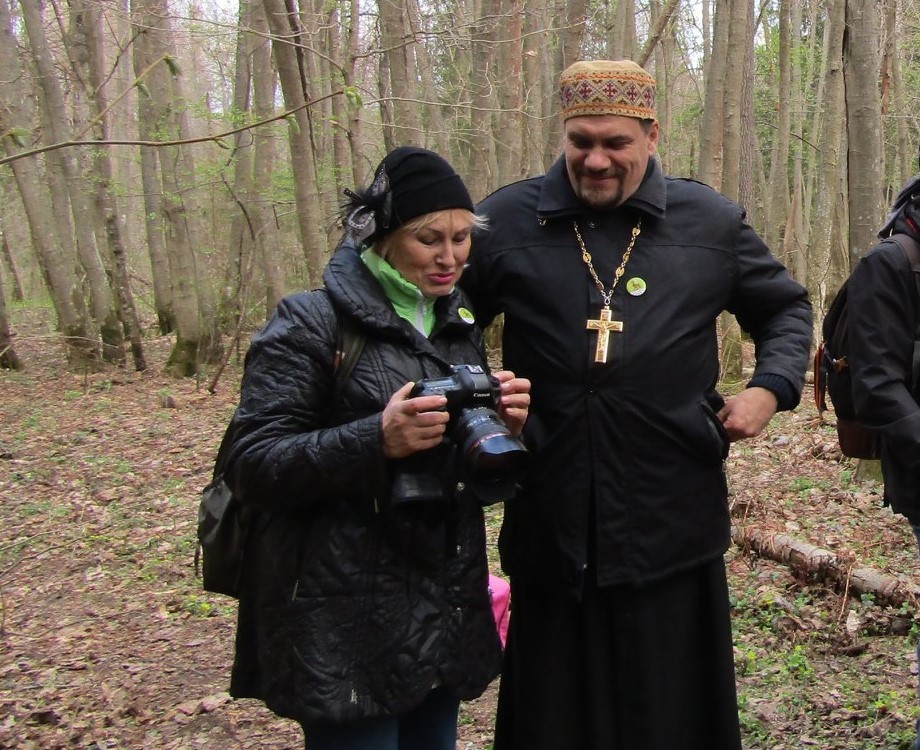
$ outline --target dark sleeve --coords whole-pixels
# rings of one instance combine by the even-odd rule
[[[498,312],[495,305],[498,296],[494,289],[490,288],[489,280],[494,277],[489,273],[490,260],[494,235],[490,237],[490,230],[478,230],[474,233],[469,260],[460,280],[459,285],[463,291],[475,315],[477,324],[481,329],[485,329],[494,319]],[[482,208],[477,208],[477,213],[481,212]]]
[[[813,332],[812,308],[805,288],[793,279],[755,231],[746,223],[742,212],[736,237],[737,277],[735,289],[729,309],[737,318],[740,326],[751,335],[755,345],[756,361],[754,374],[749,385],[761,385],[770,389],[777,397],[779,410],[792,409],[798,404],[809,364]]]
[[[380,413],[336,426],[332,412],[334,372],[333,361],[338,324],[332,307],[315,292],[284,299],[269,324],[255,337],[247,354],[238,413],[238,433],[229,459],[228,474],[232,489],[245,503],[265,509],[297,513],[312,504],[340,498],[343,493],[373,493],[384,472]]]
[[[746,387],[760,387],[771,391],[777,399],[777,411],[788,410],[794,408],[798,403],[800,399],[800,392],[797,392],[794,385],[784,377],[767,373],[754,376],[749,382]]]
[[[906,258],[899,247],[886,243],[877,247],[858,263],[848,283],[849,355],[855,409],[860,420],[883,431],[888,447],[901,462],[912,467],[920,466],[920,408],[911,394],[912,368],[914,359],[916,286]]]

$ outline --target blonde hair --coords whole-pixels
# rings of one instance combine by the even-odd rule
[[[387,260],[404,234],[414,233],[433,223],[450,211],[459,211],[469,214],[472,220],[472,227],[477,230],[484,230],[488,228],[488,218],[484,215],[479,215],[462,208],[446,209],[424,214],[410,221],[385,235],[373,244],[373,250],[385,260]]]

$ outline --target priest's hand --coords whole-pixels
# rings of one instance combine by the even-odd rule
[[[752,387],[744,390],[740,393],[727,399],[724,407],[719,411],[717,416],[723,423],[729,438],[732,442],[753,437],[759,434],[766,426],[776,411],[778,404],[776,397],[771,390],[759,387]]]

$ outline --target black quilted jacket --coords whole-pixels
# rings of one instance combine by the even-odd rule
[[[392,479],[403,464],[385,460],[381,450],[381,413],[391,394],[408,381],[448,374],[450,363],[486,364],[479,329],[459,316],[463,303],[460,291],[437,301],[435,329],[427,340],[396,314],[352,247],[342,246],[324,271],[326,290],[292,295],[281,302],[272,320],[251,342],[241,391],[239,437],[231,454],[229,473],[234,492],[260,512],[247,552],[231,686],[233,696],[261,698],[278,715],[298,720],[347,720],[403,713],[417,705],[434,685],[443,685],[462,700],[479,696],[498,671],[501,650],[489,601],[483,513],[479,503],[453,481],[443,500],[405,506],[392,503]],[[334,388],[333,356],[339,316],[349,316],[367,339],[362,354],[341,390]],[[423,469],[441,475],[449,464],[442,451],[423,456]]]

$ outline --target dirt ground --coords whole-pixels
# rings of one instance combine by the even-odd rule
[[[172,381],[160,372],[171,342],[166,338],[148,339],[148,372],[68,373],[42,311],[14,310],[18,352],[28,369],[0,374],[0,749],[64,748],[154,748],[163,750],[303,747],[299,727],[274,717],[254,701],[232,701],[226,694],[234,631],[235,602],[202,592],[193,564],[198,493],[208,479],[216,447],[235,402],[240,372],[234,360],[211,395],[204,380]],[[915,647],[919,630],[915,600],[890,603],[883,595],[846,596],[847,586],[793,571],[736,546],[729,552],[741,713],[746,748],[908,748],[917,711]],[[906,585],[920,585],[920,564],[908,525],[881,506],[877,487],[854,481],[855,465],[835,451],[832,428],[820,422],[813,408],[805,403],[795,413],[778,417],[762,437],[733,447],[729,466],[736,527],[785,534],[833,552],[844,565],[869,567]],[[462,707],[459,750],[489,750],[495,685],[480,699]]]

